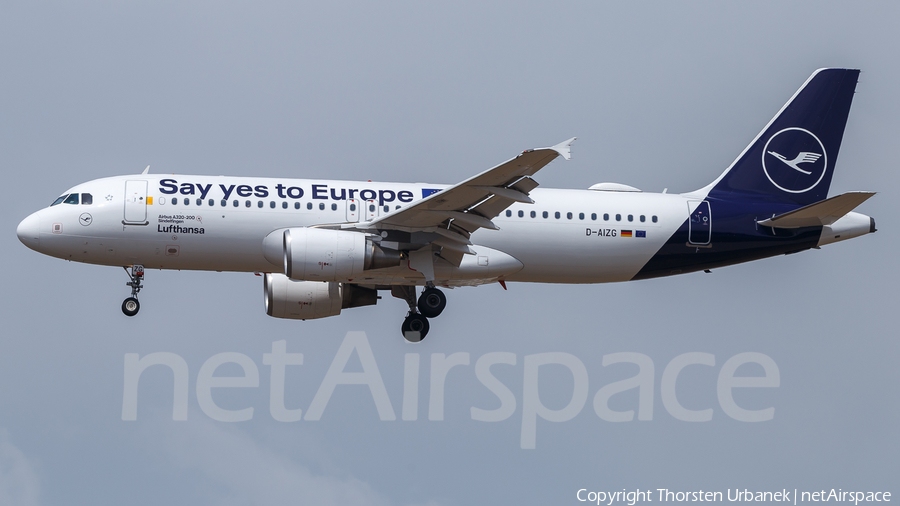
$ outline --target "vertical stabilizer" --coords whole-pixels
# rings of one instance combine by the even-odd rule
[[[709,196],[715,198],[766,200],[803,206],[824,200],[827,196],[857,81],[860,70],[828,68],[817,70],[712,186]]]

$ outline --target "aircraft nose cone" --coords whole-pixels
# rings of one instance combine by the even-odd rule
[[[22,220],[17,228],[17,236],[22,243],[31,249],[38,250],[40,240],[39,236],[40,228],[40,219],[36,212]]]

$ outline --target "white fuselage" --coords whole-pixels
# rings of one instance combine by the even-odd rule
[[[423,198],[423,190],[443,190],[447,185],[228,177],[139,175],[113,177],[91,181],[70,189],[67,193],[92,194],[91,205],[61,203],[41,210],[28,219],[37,233],[30,246],[48,255],[80,262],[117,266],[141,264],[147,268],[258,272],[279,272],[284,268],[265,259],[262,242],[269,233],[284,228],[367,221]],[[697,199],[681,195],[536,188],[531,194],[535,204],[515,204],[493,220],[501,230],[478,229],[471,238],[475,250],[485,247],[504,252],[523,263],[521,270],[504,277],[510,281],[587,283],[630,280],[688,217]],[[135,196],[133,187],[146,180],[146,195]],[[400,282],[396,273],[386,277]]]
[[[414,203],[447,185],[181,175],[136,175],[98,179],[74,187],[63,195],[80,195],[78,204],[61,202],[32,214],[19,225],[18,236],[27,246],[45,254],[73,261],[114,266],[142,265],[146,268],[254,272],[284,272],[281,251],[282,230],[294,227],[335,226],[364,223]],[[447,286],[478,285],[499,280],[556,283],[595,283],[632,280],[693,215],[701,214],[710,187],[687,194],[661,194],[630,191],[532,189],[533,204],[515,203],[492,220],[500,230],[479,229],[470,237],[475,255],[467,255],[458,269],[438,258],[435,262],[435,284]],[[365,276],[338,280],[367,285],[425,284],[425,278],[405,261],[400,266],[367,271]],[[852,211],[821,231],[819,246],[872,232],[868,217]],[[689,242],[680,251],[710,252]],[[706,230],[713,230],[716,212],[707,213]],[[748,260],[736,257],[734,261],[718,259],[717,266]],[[91,195],[91,204],[84,204],[84,194]],[[661,275],[683,272],[673,269]],[[380,240],[377,229],[371,237]]]

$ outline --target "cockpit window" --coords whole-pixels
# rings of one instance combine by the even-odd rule
[[[79,194],[75,193],[71,194],[65,199],[63,203],[68,204],[73,204],[77,205],[79,202]]]
[[[59,204],[63,202],[68,195],[63,195],[59,197],[51,204],[51,207]]]
[[[89,193],[82,193],[81,196],[82,205],[91,205],[92,203],[92,195]]]

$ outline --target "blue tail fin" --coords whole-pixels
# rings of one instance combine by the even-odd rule
[[[824,200],[827,196],[857,81],[860,70],[846,69],[820,69],[815,72],[717,181],[708,195],[714,198],[744,198],[794,204],[802,206]]]

